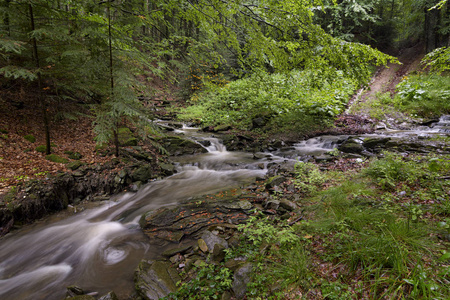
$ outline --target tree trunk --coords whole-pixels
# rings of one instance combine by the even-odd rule
[[[42,81],[40,69],[40,64],[38,52],[37,41],[33,36],[32,41],[33,55],[35,62],[35,67],[37,68],[38,88],[38,100],[40,104],[42,112],[43,118],[44,127],[46,143],[46,153],[47,155],[51,153],[50,133],[49,126],[49,122],[47,110],[47,106],[44,98],[42,94]],[[29,8],[30,20],[31,31],[35,31],[35,26],[33,10],[32,4],[29,4]]]
[[[109,58],[110,80],[110,96],[112,101],[113,101],[114,93],[114,84],[113,63],[112,41],[111,24],[111,5],[109,1],[108,3],[107,9],[108,27],[108,36]],[[118,129],[118,122],[114,122],[113,136],[115,148],[115,154],[117,158],[119,155],[119,150]]]
[[[11,36],[10,21],[9,12],[9,8],[10,0],[6,0],[6,10],[4,19],[5,29],[6,27],[7,36]]]

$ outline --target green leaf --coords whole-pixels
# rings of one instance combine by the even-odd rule
[[[441,261],[447,260],[450,259],[450,252],[448,252],[444,254],[438,259]]]

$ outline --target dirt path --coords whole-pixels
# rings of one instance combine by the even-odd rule
[[[420,70],[420,62],[424,55],[424,51],[422,45],[419,44],[413,47],[402,50],[398,58],[402,65],[389,63],[387,67],[384,67],[378,69],[368,87],[363,90],[360,90],[352,100],[349,105],[347,112],[351,109],[352,106],[358,103],[365,102],[371,98],[375,97],[379,93],[384,93],[388,92],[394,95],[396,85],[408,74],[412,72]]]

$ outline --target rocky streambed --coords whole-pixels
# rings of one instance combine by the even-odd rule
[[[394,150],[402,152],[450,152],[445,140],[432,128],[427,126],[421,129],[402,132],[381,132],[377,135],[341,136],[323,136],[293,144],[274,143],[264,146],[245,136],[229,136],[218,133],[204,134],[193,128],[180,128],[174,131],[174,135],[163,141],[163,145],[173,156],[174,164],[163,162],[151,165],[144,153],[130,150],[136,163],[105,176],[94,176],[92,167],[78,166],[72,174],[52,179],[44,188],[31,185],[17,193],[25,201],[2,215],[2,226],[9,229],[17,220],[40,207],[45,207],[45,213],[36,213],[37,217],[49,212],[73,205],[87,197],[97,198],[99,207],[79,212],[67,219],[35,225],[15,232],[2,239],[0,246],[0,295],[2,299],[58,299],[74,297],[112,299],[117,295],[119,299],[158,299],[177,289],[176,282],[192,277],[194,267],[203,264],[217,264],[223,261],[226,248],[236,246],[239,241],[236,226],[244,222],[257,210],[269,216],[276,216],[294,223],[303,218],[296,203],[298,196],[291,179],[295,174],[294,166],[297,161],[332,161],[339,152],[352,160],[379,155],[384,150]],[[232,289],[221,295],[222,299],[243,297],[252,267],[242,258],[226,262],[233,273]],[[290,197],[282,201],[273,196],[272,192],[283,189]],[[124,189],[134,191],[106,200],[110,194]],[[172,176],[145,184],[148,180],[160,176],[159,173]],[[252,152],[230,152],[228,149],[251,149]],[[35,207],[33,203],[45,203]],[[160,173],[154,172],[156,165]]]

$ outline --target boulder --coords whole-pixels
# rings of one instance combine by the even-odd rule
[[[168,294],[177,290],[176,282],[181,281],[181,279],[176,270],[171,266],[169,262],[163,261],[147,261],[143,260],[139,265],[135,273],[135,286],[138,293],[143,299],[154,300],[167,296]]]
[[[67,168],[73,170],[75,170],[82,166],[85,163],[83,163],[79,161],[75,161],[73,162],[69,162],[71,163],[67,164]]]
[[[227,131],[231,129],[232,127],[229,125],[221,125],[214,127],[213,132],[218,132]]]
[[[202,145],[190,140],[181,138],[176,136],[169,136],[162,139],[161,143],[170,155],[176,156],[181,155],[187,155],[199,153],[206,153],[207,151]]]
[[[364,149],[364,148],[361,142],[358,140],[351,138],[350,138],[339,146],[338,149],[339,150],[346,153],[361,153]]]
[[[237,269],[234,273],[232,285],[232,289],[236,298],[239,299],[245,298],[244,297],[247,290],[247,287],[251,280],[250,275],[252,271],[253,267],[251,263],[246,263]]]
[[[233,224],[240,224],[247,220],[253,206],[249,201],[244,199],[240,200],[233,194],[229,198],[221,197],[212,200],[212,196],[202,196],[192,199],[187,202],[171,206],[167,206],[149,211],[142,216],[140,220],[140,225],[144,232],[149,238],[167,241],[178,242],[184,237],[197,239],[210,237],[208,233],[202,236],[204,230],[214,225]],[[213,250],[214,244],[211,247],[210,240],[206,241],[209,252]]]
[[[286,179],[285,177],[280,175],[277,175],[270,178],[266,181],[266,187],[267,189],[271,189],[276,188],[274,187],[281,185],[284,181],[285,183]]]
[[[119,144],[122,146],[137,146],[138,142],[138,141],[133,135],[133,134],[129,128],[124,127],[118,129],[118,136]]]
[[[212,253],[216,245],[220,245],[224,249],[228,248],[228,242],[224,239],[212,233],[211,231],[207,230],[202,234],[201,238],[205,243],[207,245],[208,251]]]
[[[267,124],[268,118],[260,116],[261,117],[257,117],[252,120],[252,129],[262,128]]]
[[[293,211],[298,209],[297,205],[293,202],[285,199],[281,199],[280,202],[280,206],[288,211]]]
[[[225,249],[226,249],[223,245],[219,244],[215,244],[214,248],[212,252],[211,259],[213,262],[220,263],[225,259],[226,254]]]
[[[142,165],[131,173],[131,177],[132,181],[140,181],[145,183],[146,182],[154,177],[154,173],[151,165],[149,164],[144,164],[146,165]]]
[[[181,254],[185,253],[193,248],[193,246],[191,245],[186,245],[175,248],[169,249],[163,252],[162,255],[168,257],[170,257],[176,254]]]
[[[174,174],[175,172],[176,174],[176,170],[174,165],[170,163],[160,163],[158,164],[161,170],[161,173],[166,176],[169,176]]]
[[[109,293],[99,298],[98,300],[119,300],[115,293],[113,292],[109,292]]]
[[[363,146],[366,148],[374,150],[374,149],[379,148],[383,148],[386,144],[388,142],[392,139],[388,137],[386,138],[366,138],[363,142]]]

